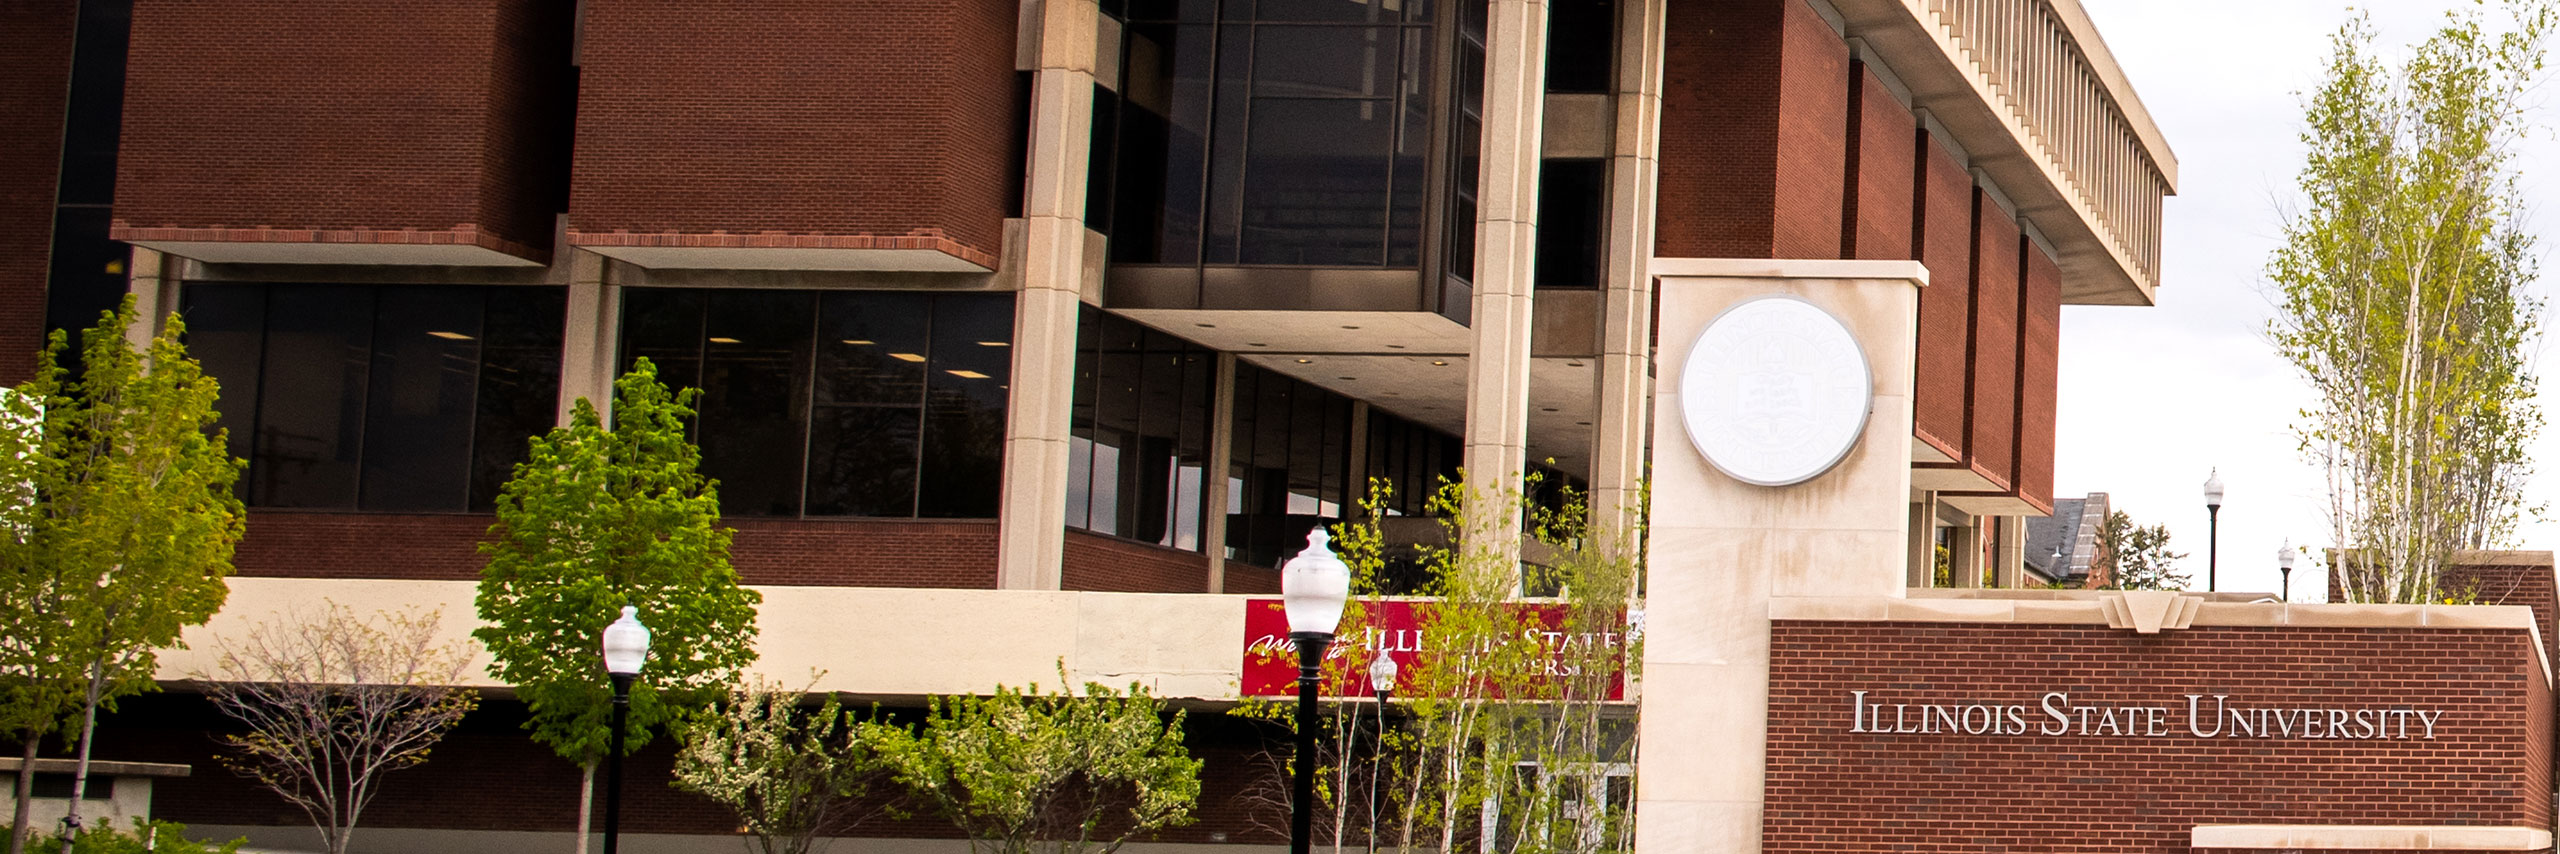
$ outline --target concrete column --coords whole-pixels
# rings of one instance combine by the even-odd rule
[[[1045,0],[1037,4],[1039,41],[1032,90],[1028,162],[1021,292],[1016,309],[1011,388],[1006,429],[1003,495],[999,512],[998,587],[1008,589],[1058,589],[1061,583],[1077,320],[1088,242],[1083,222],[1100,13],[1094,0]]]
[[[1986,517],[1968,517],[1968,524],[1952,528],[1950,532],[1950,586],[1959,589],[1977,589],[1982,587]]]
[[[2005,589],[2017,589],[2025,586],[2024,563],[2024,542],[2026,518],[2021,516],[1998,517],[1994,563],[1998,586]]]
[[[1515,566],[1520,548],[1521,514],[1515,505],[1524,473],[1533,317],[1532,286],[1544,104],[1543,81],[1548,8],[1543,0],[1490,0],[1479,184],[1478,250],[1473,286],[1464,465],[1468,489],[1468,548]]]
[[[1910,503],[1907,526],[1906,571],[1906,586],[1914,588],[1934,587],[1934,560],[1937,493],[1924,492],[1920,501]]]
[[[133,246],[127,268],[129,277],[128,292],[136,301],[135,323],[127,329],[127,339],[136,349],[145,349],[166,327],[168,318],[178,311],[180,299],[180,284],[175,265],[162,252]]]
[[[1917,262],[1659,259],[1662,331],[1654,400],[1655,453],[1643,691],[1638,722],[1645,769],[1638,782],[1635,854],[1756,854],[1761,850],[1770,658],[1770,610],[1775,599],[1902,596],[1910,515],[1911,400],[1919,284],[1928,274]],[[1858,443],[1830,470],[1793,486],[1765,487],[1740,482],[1717,471],[1688,441],[1679,388],[1694,339],[1709,321],[1740,300],[1772,293],[1802,298],[1838,317],[1863,347],[1871,378],[1870,412]]]
[[[1363,503],[1368,495],[1369,425],[1372,404],[1364,400],[1356,400],[1352,403],[1346,447],[1349,466],[1342,519],[1355,520],[1364,518]]]
[[[613,380],[619,375],[616,360],[620,286],[607,281],[607,258],[581,249],[565,249],[569,254],[569,283],[565,310],[563,348],[556,423],[564,426],[571,420],[577,399],[584,398],[592,403],[600,416],[610,424]]]
[[[1650,387],[1653,278],[1649,269],[1655,242],[1655,201],[1658,178],[1664,0],[1622,0],[1616,49],[1619,62],[1615,109],[1602,320],[1590,493],[1593,529],[1603,547],[1633,548],[1642,523]]]
[[[1236,359],[1233,353],[1219,353],[1216,358],[1213,407],[1210,426],[1210,445],[1204,474],[1206,490],[1201,546],[1207,560],[1207,593],[1223,593],[1224,553],[1228,539],[1229,509],[1232,500],[1230,478],[1233,455],[1234,394]]]

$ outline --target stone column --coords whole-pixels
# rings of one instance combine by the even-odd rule
[[[1906,567],[1906,586],[1914,588],[1928,588],[1934,586],[1934,559],[1937,499],[1935,492],[1923,492],[1918,501],[1910,502],[1907,526]]]
[[[1039,10],[1037,64],[1033,80],[1025,205],[1025,234],[1014,336],[1011,391],[1006,426],[1003,494],[999,510],[998,584],[999,588],[1055,590],[1061,586],[1076,336],[1088,241],[1084,216],[1100,12],[1094,0],[1046,0],[1024,8]]]
[[[2006,589],[2017,589],[2024,586],[2024,543],[2026,516],[2004,516],[1998,518],[1994,566],[1999,587]]]
[[[1970,516],[1966,525],[1954,527],[1950,532],[1950,587],[1961,589],[1981,589],[1984,564],[1985,527],[1988,517]]]
[[[1919,286],[1928,274],[1916,261],[1656,260],[1662,298],[1658,377],[1654,393],[1654,493],[1639,738],[1643,748],[1635,854],[1755,854],[1761,850],[1770,655],[1770,608],[1773,598],[1903,596],[1910,500],[1911,397]],[[1787,487],[1754,486],[1721,474],[1689,442],[1679,390],[1691,346],[1708,321],[1742,299],[1780,293],[1809,301],[1839,319],[1862,344],[1871,377],[1870,411],[1859,440],[1838,464],[1809,480]]]
[[[1532,289],[1544,104],[1543,81],[1548,8],[1543,0],[1490,0],[1479,185],[1478,250],[1473,284],[1464,466],[1468,488],[1468,547],[1516,566],[1520,545],[1520,514],[1514,505],[1524,473],[1533,316]]]
[[[1642,521],[1642,489],[1646,474],[1647,406],[1650,394],[1653,278],[1648,268],[1654,251],[1665,0],[1625,0],[1621,3],[1617,47],[1619,71],[1614,102],[1615,113],[1602,320],[1590,495],[1593,529],[1605,547],[1632,547]]]
[[[180,283],[175,264],[161,252],[133,246],[128,264],[128,292],[136,302],[135,322],[127,329],[127,339],[136,349],[147,349],[151,341],[165,330],[168,318],[178,310],[180,299]]]
[[[1225,561],[1224,552],[1227,543],[1231,495],[1230,472],[1232,468],[1236,359],[1234,353],[1218,353],[1216,360],[1208,458],[1204,473],[1206,491],[1201,546],[1207,561],[1206,593],[1223,593]]]
[[[605,422],[610,424],[613,382],[618,375],[616,360],[620,286],[608,281],[608,259],[593,252],[563,247],[569,256],[569,281],[565,311],[563,349],[556,423],[568,425],[578,398],[589,399]]]

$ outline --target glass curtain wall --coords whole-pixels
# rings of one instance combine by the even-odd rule
[[[528,439],[555,424],[565,292],[557,287],[434,287],[236,284],[189,284],[183,297],[189,348],[221,386],[220,417],[232,454],[251,461],[238,489],[251,506],[398,512],[486,511],[526,450]]]
[[[1068,527],[1192,551],[1200,551],[1217,353],[1085,305],[1080,319],[1067,507]]]
[[[625,370],[645,356],[669,386],[701,388],[694,428],[705,474],[720,481],[723,513],[748,516],[833,516],[993,518],[998,506],[1014,300],[1010,294],[939,294],[908,292],[629,288],[623,291],[622,364]]]
[[[1112,198],[1092,205],[1095,226],[1109,232],[1114,263],[1415,268],[1424,258],[1434,152],[1463,157],[1473,150],[1473,125],[1434,126],[1453,63],[1460,89],[1481,89],[1483,0],[1458,0],[1478,32],[1471,43],[1449,37],[1440,21],[1442,0],[1133,0],[1127,3],[1122,92],[1096,114],[1117,128],[1097,130],[1097,152],[1117,148],[1116,163],[1100,172]],[[1461,167],[1464,197],[1473,198],[1472,163]],[[1461,228],[1449,220],[1452,240],[1473,233],[1471,212]],[[1457,150],[1434,142],[1467,139]]]

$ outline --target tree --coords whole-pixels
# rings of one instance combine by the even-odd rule
[[[910,728],[872,722],[862,728],[862,738],[902,786],[970,836],[973,850],[990,854],[1112,854],[1135,835],[1187,822],[1200,791],[1200,763],[1182,745],[1183,712],[1164,713],[1161,703],[1134,682],[1125,693],[1088,682],[1081,696],[999,686],[991,696],[930,697],[924,720]]]
[[[2096,589],[2138,590],[2183,590],[2190,582],[2190,575],[2175,569],[2175,563],[2187,555],[2167,550],[2170,534],[2163,525],[2136,526],[2127,512],[2114,510],[2106,518],[2098,534],[2092,577],[2099,580]]]
[[[25,734],[25,757],[32,760],[48,714],[60,714],[65,704],[79,713],[74,791],[85,791],[97,712],[122,696],[153,689],[157,650],[178,645],[183,627],[205,623],[226,601],[233,550],[243,531],[243,512],[231,488],[244,464],[228,455],[214,408],[219,390],[182,347],[183,322],[175,318],[139,351],[125,336],[136,320],[131,297],[80,336],[80,373],[75,377],[60,366],[67,336],[54,332],[32,380],[18,387],[5,417],[39,429],[0,430],[0,483],[17,494],[5,516],[10,536],[0,538],[0,564],[9,598],[6,629],[14,636],[0,652],[10,682],[8,723]],[[30,776],[22,765],[10,850],[23,851]],[[64,850],[79,829],[79,799],[71,800]]]
[[[683,724],[674,771],[676,786],[711,798],[729,807],[767,854],[808,854],[821,836],[845,827],[844,807],[863,795],[878,765],[832,692],[811,709],[805,693],[760,681],[732,687],[725,701]]]
[[[643,359],[617,382],[613,429],[607,431],[591,402],[578,399],[569,423],[531,441],[530,455],[501,490],[476,601],[483,627],[473,633],[493,655],[492,675],[515,687],[532,712],[526,726],[537,740],[585,768],[578,845],[584,851],[595,764],[608,751],[611,688],[597,649],[603,630],[625,605],[636,606],[653,633],[649,665],[630,693],[628,752],[635,752],[680,709],[717,697],[755,657],[757,592],[741,587],[728,555],[732,531],[720,527],[716,484],[697,473],[699,453],[684,431],[697,390],[672,393],[658,381],[652,363]]]
[[[249,732],[220,739],[241,755],[222,760],[237,773],[256,781],[307,813],[330,854],[346,854],[351,836],[382,775],[425,762],[433,746],[477,704],[477,693],[458,685],[471,659],[468,642],[436,643],[441,612],[382,613],[369,620],[334,602],[328,602],[317,616],[287,615],[282,622],[261,624],[236,641],[225,642],[217,658],[218,673],[204,682],[207,695],[223,713],[247,725]]]
[[[2336,32],[2326,78],[2306,103],[2304,139],[2310,156],[2299,177],[2307,205],[2284,223],[2285,242],[2268,265],[2280,309],[2269,330],[2277,347],[2311,384],[2317,399],[2297,431],[2303,450],[2326,471],[2338,577],[2349,602],[2425,602],[2452,550],[2495,546],[2510,536],[2523,507],[2528,445],[2541,422],[2528,365],[2540,304],[2526,292],[2538,273],[2512,158],[2556,13],[2548,0],[2520,0],[2508,6],[2514,26],[2502,34],[2485,33],[2477,12],[2457,13],[2395,70],[2374,56],[2372,23],[2360,15]]]

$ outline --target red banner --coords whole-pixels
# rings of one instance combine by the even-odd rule
[[[1370,696],[1366,673],[1370,662],[1381,653],[1395,658],[1401,674],[1413,674],[1416,656],[1428,647],[1425,625],[1436,600],[1386,600],[1362,602],[1362,623],[1327,648],[1328,678],[1321,690],[1326,696]],[[1514,603],[1508,606],[1523,614],[1525,629],[1512,643],[1538,644],[1545,654],[1532,657],[1545,671],[1531,674],[1533,679],[1556,679],[1575,675],[1584,659],[1567,653],[1594,643],[1607,650],[1613,665],[1607,681],[1607,699],[1624,700],[1624,657],[1628,639],[1623,628],[1595,633],[1566,632],[1568,606],[1556,603]],[[1290,639],[1282,600],[1275,598],[1248,599],[1239,694],[1243,696],[1274,697],[1295,696],[1298,666],[1295,643]],[[1396,694],[1409,695],[1409,685],[1398,684]]]

